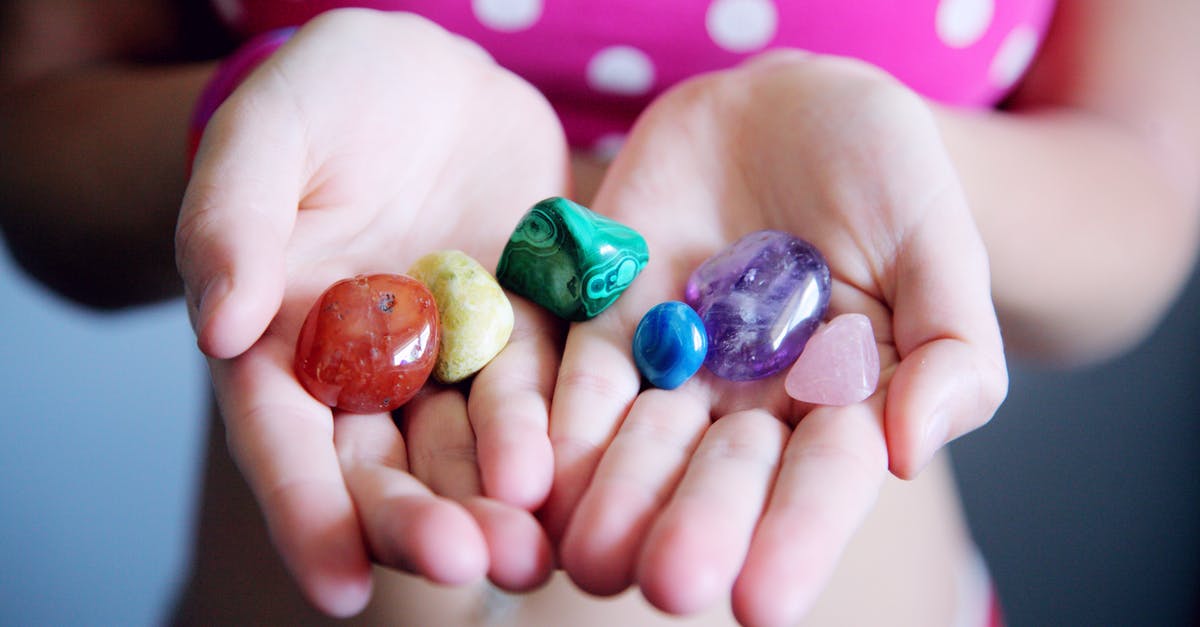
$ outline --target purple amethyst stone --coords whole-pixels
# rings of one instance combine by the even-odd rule
[[[765,378],[784,370],[796,360],[825,313],[830,299],[831,280],[829,267],[820,252],[809,243],[781,231],[766,230],[749,234],[707,260],[694,271],[686,286],[685,299],[700,315],[708,335],[709,349],[705,364],[716,376],[735,381]]]

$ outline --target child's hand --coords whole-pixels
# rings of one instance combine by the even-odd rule
[[[188,289],[199,345],[211,358],[213,379],[233,454],[263,509],[275,544],[308,596],[327,613],[346,614],[359,610],[369,594],[369,559],[452,584],[489,574],[501,587],[520,588],[539,583],[550,572],[549,544],[528,510],[538,506],[549,491],[552,469],[546,402],[558,363],[557,326],[531,307],[516,302],[517,325],[509,346],[475,380],[469,408],[459,389],[428,391],[403,409],[403,437],[388,414],[336,416],[299,386],[291,365],[300,324],[320,292],[338,279],[369,272],[403,273],[418,257],[438,249],[460,248],[492,269],[513,227],[532,203],[562,192],[567,168],[563,136],[551,109],[535,90],[493,64],[481,50],[416,17],[353,10],[329,12],[302,29],[239,88],[211,120],[199,152],[178,227],[178,263]]]
[[[871,507],[887,469],[902,477],[914,477],[944,443],[987,422],[1005,395],[1007,375],[997,322],[990,298],[987,256],[929,112],[919,99],[880,73],[853,62],[788,54],[768,57],[742,68],[690,82],[662,97],[641,120],[610,170],[593,207],[641,231],[650,245],[651,263],[611,311],[570,330],[554,395],[551,423],[557,477],[543,517],[551,536],[560,537],[562,566],[585,590],[610,595],[636,582],[653,605],[675,614],[697,611],[731,590],[733,610],[745,624],[792,624],[812,605],[856,527]],[[748,232],[767,228],[786,230],[814,243],[825,255],[835,278],[830,313],[861,312],[872,318],[884,368],[877,393],[857,406],[812,408],[788,399],[781,374],[759,382],[730,383],[705,371],[676,391],[642,391],[630,353],[631,336],[642,314],[657,302],[681,299],[688,275],[707,257]]]

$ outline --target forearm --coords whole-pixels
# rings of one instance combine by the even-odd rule
[[[936,115],[990,254],[994,295],[1009,346],[1026,355],[1065,363],[1098,359],[1127,347],[1148,332],[1170,303],[1189,273],[1196,249],[1200,211],[1196,175],[1182,175],[1181,163],[1163,164],[1171,157],[1139,133],[1101,117],[1071,110],[1062,109],[1016,114],[970,114],[941,110]]]
[[[172,246],[177,211],[184,187],[187,123],[196,97],[213,68],[208,64],[157,68],[112,67],[86,68],[10,87],[0,101],[0,153],[6,156],[0,172],[0,224],[15,256],[32,275],[70,298],[95,306],[111,307],[166,297],[179,291]]]
[[[1004,112],[973,115],[941,110],[936,113],[991,256],[994,294],[1009,346],[1029,355],[1068,363],[1099,359],[1127,347],[1147,333],[1170,303],[1191,269],[1200,226],[1200,86],[1193,66],[1200,53],[1194,26],[1200,22],[1200,5],[1170,0],[1059,0],[1052,26],[1034,66]]]

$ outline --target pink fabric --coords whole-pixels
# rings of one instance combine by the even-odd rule
[[[994,105],[1013,87],[1030,63],[1051,16],[1055,0],[626,0],[213,0],[226,22],[246,36],[282,26],[298,25],[325,10],[348,6],[414,12],[479,43],[502,64],[537,85],[559,110],[573,145],[601,145],[619,135],[654,96],[677,82],[700,73],[728,67],[770,48],[793,48],[858,58],[882,67],[921,94],[947,104],[980,107]]]

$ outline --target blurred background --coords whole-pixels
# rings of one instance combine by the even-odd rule
[[[194,346],[181,301],[114,315],[84,311],[56,299],[19,273],[0,244],[0,553],[0,625],[150,625],[160,623],[186,562],[203,444],[207,372]],[[1074,373],[1049,372],[1014,363],[1009,400],[992,424],[956,443],[952,449],[972,527],[994,573],[1010,625],[1200,625],[1200,282],[1196,278],[1157,334],[1138,350],[1111,363]]]
[[[194,345],[182,301],[118,314],[91,313],[57,299],[18,271],[0,242],[0,523],[0,625],[159,625],[166,604],[185,567],[198,486],[208,385],[205,365]]]
[[[1196,272],[1182,297],[1152,337],[1134,351],[1102,366],[1066,374],[1012,363],[1009,398],[991,424],[952,445],[952,453],[972,529],[992,569],[1011,625],[1122,625],[1137,626],[1200,625],[1200,271]]]

